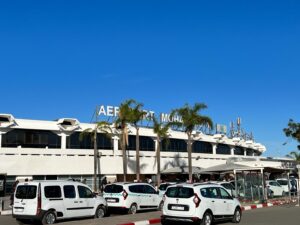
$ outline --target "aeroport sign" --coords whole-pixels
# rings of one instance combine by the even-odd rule
[[[104,105],[100,105],[98,109],[97,115],[99,116],[112,117],[117,117],[119,113],[119,108],[118,106]],[[180,116],[176,115],[172,117],[170,114],[164,113],[160,113],[160,117],[159,115],[160,120],[162,123],[173,122],[182,122],[182,118]],[[146,113],[144,117],[144,120],[152,121],[155,115],[155,112],[151,110],[142,110]]]

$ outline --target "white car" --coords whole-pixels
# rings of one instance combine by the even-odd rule
[[[271,192],[269,193],[271,193],[269,197],[278,196],[283,196],[285,195],[285,191],[284,189],[277,181],[273,180],[267,180],[266,182],[266,186]]]
[[[159,209],[160,199],[158,192],[150,184],[144,183],[116,183],[112,184],[106,185],[104,189],[103,196],[106,200],[109,208],[122,208],[128,210],[128,213],[135,214],[139,210]]]
[[[226,189],[227,192],[231,194],[231,196],[236,197],[236,193],[235,188],[231,182],[222,181],[218,181],[217,184],[221,185],[222,187]]]
[[[285,193],[289,193],[288,179],[284,178],[280,178],[278,179],[275,180],[284,188]],[[292,177],[291,179],[290,177],[290,189],[291,193],[296,193],[297,191],[298,181],[299,180]]]
[[[231,196],[220,184],[214,184],[197,183],[195,184],[180,184],[168,187],[164,198],[163,213],[162,211],[161,221],[162,225],[166,225],[173,221],[184,222],[200,222],[200,224],[211,225],[214,221],[231,219],[233,223],[240,223],[242,214],[241,205],[239,201]]]
[[[97,218],[101,218],[105,216],[107,211],[107,204],[104,198],[94,194],[88,186],[79,182],[69,181],[62,181],[56,180],[54,181],[32,181],[19,183],[14,194],[13,215],[17,220],[28,219],[38,220],[45,224],[53,224],[58,220],[69,218],[73,218],[93,216]]]

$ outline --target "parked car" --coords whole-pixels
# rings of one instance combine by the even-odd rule
[[[134,214],[140,210],[159,209],[160,199],[158,192],[150,184],[144,183],[115,183],[107,185],[104,189],[103,196],[106,200],[109,208],[122,208],[127,210],[129,214]]]
[[[231,194],[231,196],[236,197],[236,192],[235,188],[231,182],[221,181],[220,181],[216,183],[220,184],[220,185],[224,188],[228,191],[227,192]]]
[[[285,193],[289,193],[288,179],[284,178],[280,178],[278,179],[275,180],[284,188]],[[297,179],[293,178],[290,178],[290,189],[291,193],[296,193],[297,191],[298,182]]]
[[[267,180],[266,182],[266,186],[268,190],[268,195],[270,192],[270,195],[269,197],[273,198],[271,197],[275,196],[283,196],[285,195],[285,191],[284,189],[277,181],[273,180]],[[271,192],[269,191],[270,189],[271,191]]]
[[[172,185],[176,184],[176,182],[164,182],[166,183],[161,183],[159,187],[158,186],[159,196],[162,198],[166,191],[167,187],[171,186]]]
[[[161,221],[162,225],[165,225],[172,221],[200,223],[202,225],[211,225],[215,221],[231,219],[233,223],[239,223],[241,220],[242,212],[240,203],[237,199],[232,197],[220,184],[199,183],[197,184],[179,184],[168,187],[164,198],[163,213],[162,211]]]
[[[101,218],[105,216],[107,211],[107,204],[104,198],[94,194],[88,186],[79,182],[54,180],[56,181],[37,181],[23,182],[18,184],[14,193],[13,216],[16,220],[29,219],[38,220],[42,222],[42,224],[53,224],[58,220],[69,218],[73,218],[93,216],[97,218]]]

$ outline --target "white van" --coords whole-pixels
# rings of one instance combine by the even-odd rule
[[[231,196],[220,184],[204,184],[180,184],[168,187],[164,199],[163,212],[161,218],[161,224],[166,225],[173,221],[182,222],[189,222],[204,225],[211,225],[214,221],[225,220],[231,220],[235,223],[240,223],[242,214],[241,205],[239,201]]]
[[[161,199],[159,197],[158,193],[150,184],[144,183],[116,183],[107,185],[104,189],[103,196],[107,202],[109,208],[122,208],[127,210],[131,214],[135,214],[139,210],[158,209]]]
[[[57,180],[53,181],[37,181],[23,182],[18,184],[14,194],[13,217],[18,220],[27,219],[39,220],[44,224],[52,224],[61,219],[93,216],[96,218],[100,218],[104,217],[107,211],[107,204],[104,198],[94,194],[88,186],[79,182],[69,181],[62,181]]]

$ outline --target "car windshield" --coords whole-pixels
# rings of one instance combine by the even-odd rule
[[[182,187],[169,187],[166,193],[167,198],[168,197],[175,198],[189,198],[193,196],[194,196],[194,192],[192,188]]]
[[[123,191],[123,187],[121,185],[117,185],[111,184],[113,185],[108,185],[104,188],[104,192],[107,193],[119,193]]]
[[[16,194],[16,198],[19,199],[32,199],[36,198],[37,186],[31,185],[20,185],[17,187]]]
[[[286,180],[277,180],[277,182],[281,185],[288,185],[288,181]]]
[[[227,189],[232,190],[230,189],[235,189],[232,184],[228,183],[223,183],[220,185]]]
[[[171,185],[172,184],[166,183],[168,184],[162,184],[159,186],[159,190],[164,191],[168,188],[167,187]]]

